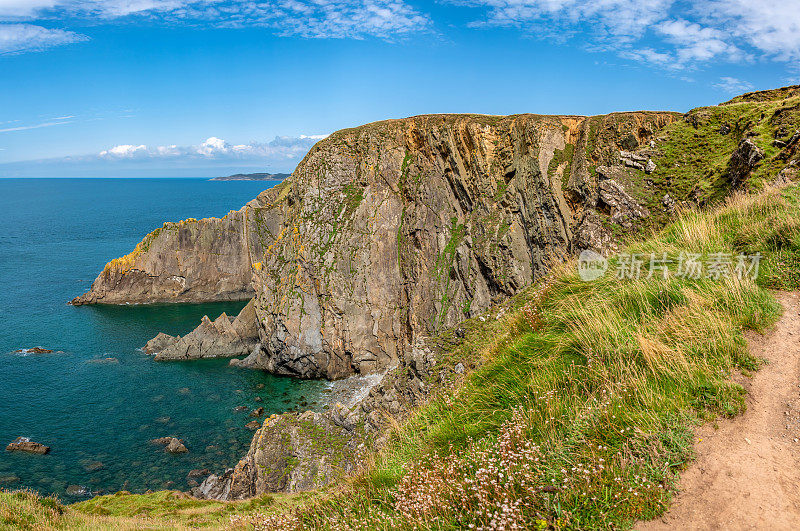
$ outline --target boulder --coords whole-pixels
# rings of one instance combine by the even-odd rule
[[[182,440],[171,436],[168,436],[150,440],[150,442],[157,445],[164,446],[166,452],[176,454],[183,453],[187,453],[188,451]]]
[[[51,447],[32,441],[26,437],[19,437],[7,445],[6,451],[18,451],[42,455],[49,453]]]
[[[259,417],[263,415],[264,413],[264,408],[262,407],[258,407],[251,411],[249,416],[252,417]]]
[[[621,161],[624,165],[638,170],[645,171],[646,169],[646,163],[650,159],[646,156],[628,151],[620,151],[620,157]]]
[[[77,485],[71,485],[66,488],[66,493],[71,496],[91,496],[91,491],[87,488],[83,486]]]
[[[167,446],[165,450],[169,453],[177,454],[180,453],[186,453],[189,451],[186,447],[179,439],[173,438]]]
[[[196,478],[205,477],[209,475],[210,475],[210,471],[211,470],[203,468],[205,469],[194,469],[190,471],[187,475],[187,478]]]
[[[257,430],[261,427],[261,423],[257,421],[251,421],[245,425],[245,427],[251,430]]]

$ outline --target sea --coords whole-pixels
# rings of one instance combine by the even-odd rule
[[[126,490],[134,493],[163,489],[188,490],[193,484],[187,473],[198,468],[219,473],[232,466],[247,452],[253,433],[245,425],[254,419],[248,413],[261,406],[267,414],[324,408],[330,388],[329,383],[279,377],[260,371],[228,367],[228,360],[157,362],[139,349],[158,332],[182,335],[194,328],[203,316],[235,315],[246,303],[69,306],[67,301],[85,292],[107,261],[130,252],[143,236],[168,221],[226,215],[276,183],[260,181],[215,182],[202,179],[0,179],[0,489],[28,488],[72,503],[91,496]],[[3,451],[16,437],[27,437],[52,448],[47,456]],[[149,441],[166,435],[182,439],[190,452],[175,456]],[[41,354],[19,351],[38,346],[54,352]]]

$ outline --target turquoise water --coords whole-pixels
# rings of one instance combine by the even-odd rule
[[[84,292],[107,261],[130,251],[143,236],[167,220],[221,216],[240,207],[274,182],[212,182],[190,179],[84,180],[80,179],[0,180],[0,446],[22,435],[52,447],[51,454],[42,456],[0,451],[0,488],[29,487],[73,502],[87,495],[124,490],[135,492],[167,488],[188,489],[187,472],[198,467],[218,471],[234,465],[247,450],[253,433],[243,426],[253,419],[233,408],[263,406],[267,414],[320,405],[327,390],[326,383],[279,378],[259,371],[228,368],[226,360],[159,363],[137,350],[156,333],[185,334],[206,314],[214,318],[222,312],[236,313],[245,303],[221,303],[198,305],[110,306],[69,306],[65,302]],[[183,438],[191,453],[174,456],[147,441],[167,435]],[[12,351],[39,345],[60,353],[19,355]],[[66,494],[69,486],[84,487],[85,495]]]

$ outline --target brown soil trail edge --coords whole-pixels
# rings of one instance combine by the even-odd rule
[[[635,528],[641,531],[660,530],[716,529],[725,530],[799,530],[800,524],[800,293],[776,293],[777,298],[784,307],[784,313],[774,329],[764,336],[753,334],[748,339],[751,352],[769,361],[751,378],[739,379],[748,392],[746,413],[731,420],[719,419],[717,429],[707,424],[698,430],[695,437],[697,458],[681,476],[678,493],[666,515],[648,522],[639,522]]]

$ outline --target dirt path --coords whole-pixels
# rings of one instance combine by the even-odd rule
[[[777,296],[785,310],[774,331],[765,336],[753,336],[749,341],[752,352],[770,361],[754,377],[740,382],[748,390],[747,409],[743,415],[731,420],[719,420],[717,429],[710,425],[703,426],[696,434],[697,460],[681,475],[679,493],[669,511],[660,519],[639,523],[636,528],[642,531],[669,529],[779,530],[800,530],[800,296],[796,293],[782,293]]]

